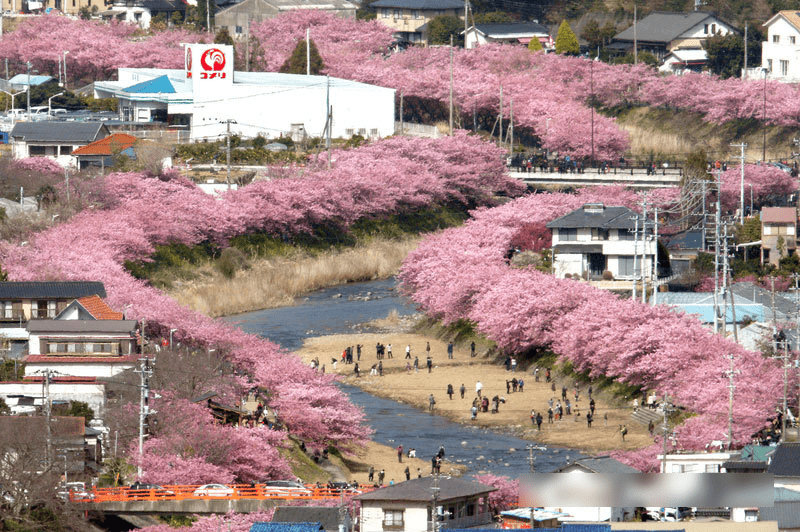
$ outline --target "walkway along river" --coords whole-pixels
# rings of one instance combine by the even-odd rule
[[[401,403],[373,396],[355,387],[340,385],[341,389],[348,394],[352,402],[363,409],[374,432],[373,441],[392,447],[402,444],[406,449],[415,448],[422,459],[432,456],[441,446],[445,447],[447,460],[468,466],[467,475],[489,473],[517,477],[529,471],[530,452],[525,448],[534,442],[477,427],[461,425]],[[316,292],[298,300],[296,306],[262,310],[226,318],[246,332],[261,335],[291,351],[300,348],[306,338],[333,334],[371,332],[364,324],[372,320],[386,317],[393,308],[401,315],[415,314],[414,306],[398,294],[394,279],[342,285]],[[534,450],[536,472],[548,472],[582,456],[578,451],[551,447],[543,451]]]

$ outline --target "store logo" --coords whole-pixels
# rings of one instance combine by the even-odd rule
[[[187,47],[186,51],[185,62],[185,66],[187,78],[191,78],[192,76],[192,51],[191,49]]]
[[[216,48],[212,48],[207,50],[201,55],[200,62],[203,71],[200,74],[201,79],[211,79],[218,78],[223,79],[227,76],[223,71],[226,64],[226,59],[224,53],[220,50]]]

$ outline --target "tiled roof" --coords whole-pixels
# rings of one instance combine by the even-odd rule
[[[275,510],[272,520],[277,523],[316,523],[321,524],[324,529],[328,531],[338,531],[338,527],[340,522],[339,509],[335,507],[303,506],[281,506]]]
[[[779,530],[795,530],[800,527],[800,502],[796,501],[778,502],[776,501],[773,507],[765,507],[759,508],[759,521],[776,521]]]
[[[378,0],[370,5],[371,7],[378,8],[399,8],[410,9],[433,10],[460,9],[464,9],[464,2],[459,0]]]
[[[597,456],[577,460],[573,463],[581,466],[595,473],[638,473],[638,470],[614,459],[609,456]],[[571,466],[567,465],[555,471],[557,472]]]
[[[50,383],[70,383],[74,384],[83,383],[97,383],[97,377],[81,376],[55,376],[50,378]],[[45,378],[42,376],[26,376],[23,382],[27,383],[34,382],[42,382]]]
[[[72,155],[112,155],[131,147],[138,139],[134,136],[122,133],[115,133],[107,137],[90,143],[77,149],[73,150]]]
[[[544,26],[535,22],[516,22],[512,23],[503,23],[481,24],[476,24],[475,28],[485,35],[495,37],[510,36],[519,36],[524,35],[528,36],[539,35],[549,35],[548,29]]]
[[[761,219],[762,223],[797,223],[797,213],[795,207],[764,207],[761,211]]]
[[[55,78],[45,75],[30,75],[30,83],[31,87],[37,86],[52,80]],[[10,84],[15,85],[19,85],[28,86],[28,74],[17,74],[8,80]]]
[[[44,434],[46,429],[45,424],[47,419],[43,416],[32,416],[28,417],[14,416],[0,416],[0,432],[7,434]],[[85,419],[82,417],[73,417],[59,416],[53,418],[51,422],[51,431],[55,437],[76,436],[83,436],[85,433]]]
[[[431,500],[431,490],[435,477],[423,477],[402,482],[366,493],[358,495],[354,499],[365,501],[401,501],[422,502]],[[495,488],[481,484],[457,478],[450,478],[442,477],[438,479],[439,499],[444,502],[453,499],[480,495],[495,491]]]
[[[637,214],[627,207],[617,206],[608,206],[598,205],[595,207],[588,204],[554,220],[545,225],[549,228],[592,228],[615,229],[627,229],[632,230],[636,227],[633,218]]]
[[[666,44],[677,38],[685,32],[706,20],[713,22],[720,20],[709,13],[697,11],[679,13],[669,12],[654,12],[637,22],[637,38],[639,42],[658,42]],[[634,41],[633,25],[615,36],[614,41]]]
[[[800,12],[796,10],[784,10],[780,11],[771,17],[768,21],[764,23],[764,26],[769,26],[777,17],[781,17],[785,19],[800,32]]]
[[[0,282],[0,300],[27,299],[74,299],[91,295],[98,295],[105,298],[106,294],[103,283],[90,281],[70,281],[54,282],[48,281],[42,282],[26,281],[24,282]]]
[[[102,122],[64,122],[49,121],[45,122],[20,122],[16,123],[10,134],[10,138],[23,140],[27,142],[59,142],[79,144],[89,143],[109,134],[108,130]]]
[[[115,356],[102,355],[96,356],[69,356],[68,354],[62,355],[27,355],[22,359],[24,363],[71,364],[80,363],[95,364],[99,363],[108,364],[131,364],[136,362],[140,358],[138,354],[134,353],[129,355]]]
[[[783,443],[778,446],[773,456],[769,466],[767,472],[779,476],[787,476],[791,477],[800,476],[800,443],[791,442],[789,443]]]
[[[77,300],[79,304],[97,320],[123,320],[123,313],[113,311],[98,295],[93,295],[87,297],[81,298]]]
[[[138,322],[134,320],[65,320],[40,319],[32,319],[27,322],[27,331],[34,333],[112,333],[127,335],[134,332]]]

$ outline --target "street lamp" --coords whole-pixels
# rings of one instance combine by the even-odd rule
[[[12,118],[12,126],[14,125],[15,121],[14,108],[15,96],[22,93],[23,92],[27,91],[27,87],[25,90],[22,90],[15,93],[13,93],[0,89],[0,92],[2,92],[9,95],[12,99],[12,104],[11,108],[12,112],[11,116]]]
[[[56,94],[48,98],[48,117],[50,117],[52,112],[51,104],[52,100],[53,99],[64,94],[63,90],[62,92]]]
[[[767,80],[768,70],[765,68],[762,69],[764,76],[763,99],[762,121],[763,121],[762,127],[763,131],[762,154],[762,162],[766,162],[766,106],[767,84]]]

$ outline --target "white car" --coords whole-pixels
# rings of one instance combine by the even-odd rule
[[[192,494],[196,497],[230,497],[235,493],[235,489],[226,485],[220,484],[206,484],[197,488]]]
[[[300,482],[289,480],[268,480],[263,482],[263,489],[266,494],[277,497],[310,496],[314,493]]]

